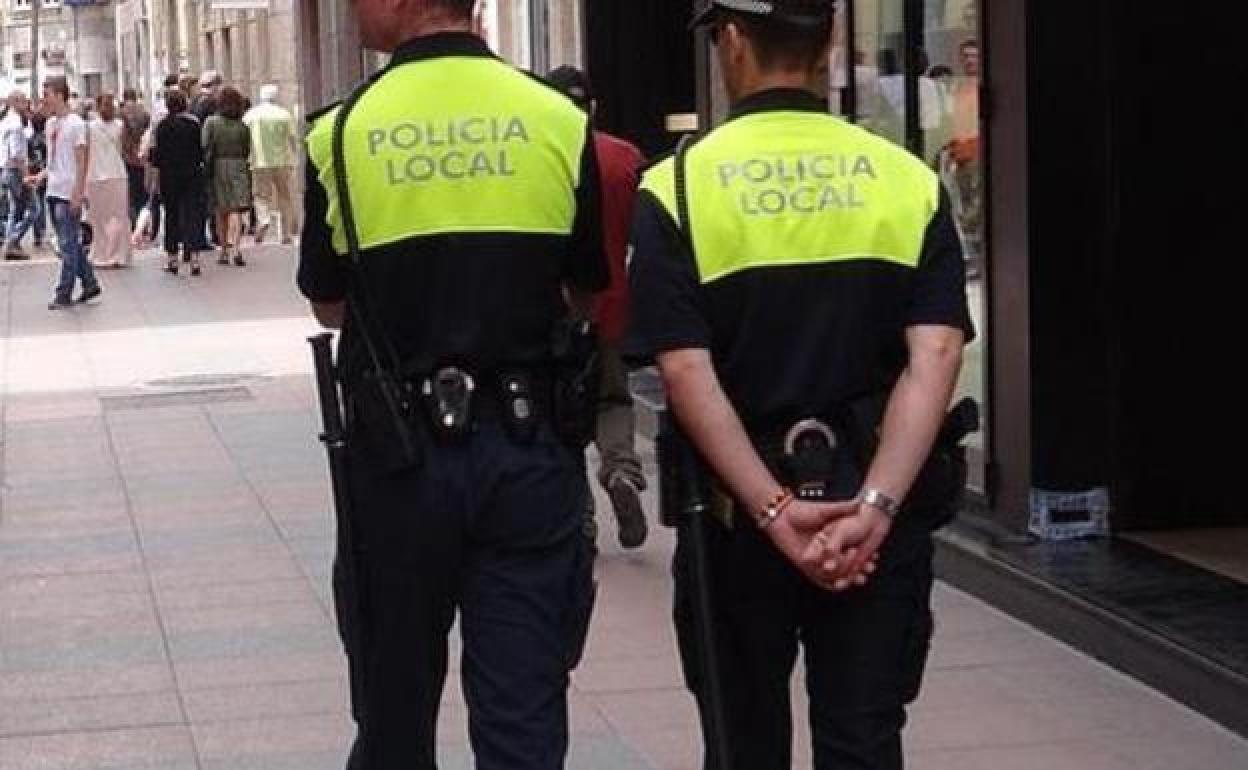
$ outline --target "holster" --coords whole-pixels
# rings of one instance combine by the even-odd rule
[[[391,374],[370,369],[354,379],[349,388],[348,415],[348,429],[368,458],[374,470],[383,475],[407,472],[419,469],[424,463],[423,451],[426,429],[424,417],[416,407],[416,394],[412,392],[410,385],[400,381]]]
[[[595,437],[602,371],[599,340],[596,327],[588,320],[565,319],[556,324],[551,345],[555,371],[552,387],[552,424],[555,432],[565,444],[576,451],[583,451]]]

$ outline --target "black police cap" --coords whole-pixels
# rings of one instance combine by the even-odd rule
[[[750,15],[798,26],[814,26],[827,23],[834,14],[836,0],[707,0],[703,9],[696,14],[690,26],[696,28],[715,22],[722,12],[729,11]]]

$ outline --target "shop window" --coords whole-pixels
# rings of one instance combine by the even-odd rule
[[[949,195],[965,254],[971,310],[979,336],[967,351],[957,397],[974,397],[986,409],[985,369],[986,309],[985,282],[983,170],[979,102],[982,58],[978,32],[979,0],[850,0],[839,5],[836,30],[829,60],[828,90],[830,110],[914,152],[938,174]],[[984,491],[986,449],[982,432],[972,437],[972,486]]]

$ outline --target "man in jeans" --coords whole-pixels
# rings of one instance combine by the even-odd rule
[[[628,371],[621,354],[621,345],[627,320],[628,302],[627,256],[629,234],[643,159],[639,150],[627,141],[595,129],[594,138],[602,185],[604,240],[611,276],[610,287],[596,298],[594,313],[602,344],[602,382],[595,441],[601,460],[598,480],[610,499],[617,520],[619,544],[626,549],[640,548],[646,540],[648,529],[639,494],[647,485],[634,444],[635,423],[633,397],[629,388]],[[597,109],[588,77],[575,67],[563,66],[549,73],[547,80],[593,117]]]
[[[0,166],[2,170],[3,193],[7,199],[7,213],[3,243],[0,247],[0,255],[3,259],[16,260],[29,259],[20,247],[20,242],[33,223],[35,210],[24,182],[28,166],[28,142],[25,134],[29,102],[25,94],[16,88],[8,96],[6,104],[0,116]]]
[[[270,228],[275,208],[280,214],[282,244],[290,244],[299,227],[294,206],[294,184],[293,175],[298,149],[298,140],[291,113],[277,104],[279,90],[277,85],[267,83],[259,91],[260,104],[248,111],[243,118],[251,133],[251,163],[254,193],[259,224],[255,237],[256,242],[262,242]]]
[[[49,168],[29,181],[36,182],[47,178],[47,200],[61,253],[61,272],[49,310],[58,310],[70,307],[74,304],[73,291],[76,281],[81,281],[82,291],[76,301],[82,304],[99,296],[101,289],[80,241],[82,205],[85,191],[89,150],[89,136],[85,121],[69,110],[70,93],[65,77],[52,77],[44,83],[44,98],[53,117],[48,121]]]

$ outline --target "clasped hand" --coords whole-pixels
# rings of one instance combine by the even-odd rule
[[[892,528],[892,519],[881,511],[858,500],[834,503],[793,502],[769,528],[772,540],[781,551],[808,579],[825,590],[840,592],[866,584],[877,567],[879,550]]]

